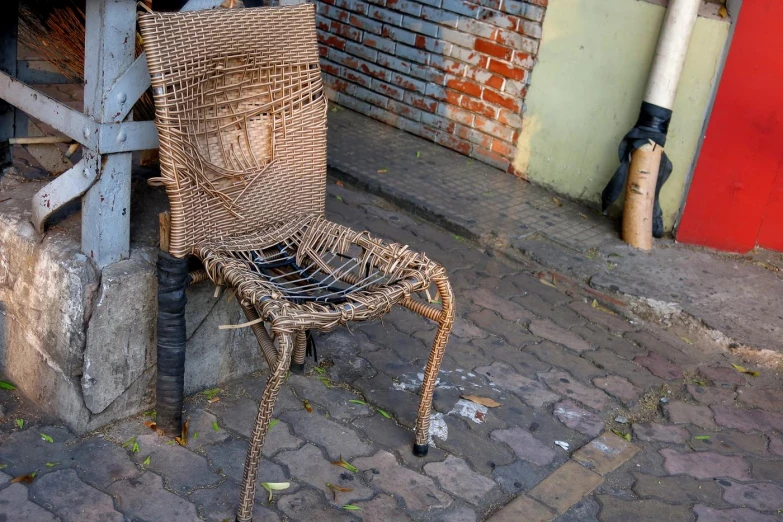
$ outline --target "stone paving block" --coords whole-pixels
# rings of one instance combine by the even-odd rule
[[[398,505],[394,497],[383,494],[375,496],[371,501],[361,501],[354,503],[362,509],[359,512],[363,520],[370,521],[398,521],[403,522],[412,520]]]
[[[543,284],[538,278],[530,277],[522,272],[514,277],[511,281],[520,291],[532,293],[539,296],[545,301],[553,305],[557,306],[566,304],[572,301],[572,298],[565,294],[562,290]]]
[[[166,490],[163,485],[163,479],[151,472],[147,472],[138,477],[115,482],[107,490],[115,499],[117,509],[124,514],[132,519],[153,520],[175,520],[179,522],[194,522],[199,520],[195,505]]]
[[[652,387],[659,387],[663,382],[660,378],[653,375],[646,369],[630,361],[621,358],[609,351],[604,349],[599,349],[591,352],[585,352],[584,357],[603,369],[610,374],[616,374],[625,378],[642,390],[646,390]]]
[[[512,392],[532,407],[539,408],[555,402],[560,399],[560,396],[547,390],[544,385],[534,380],[523,376],[516,372],[512,367],[507,364],[499,362],[495,362],[489,366],[476,368],[475,372],[486,377],[492,383],[505,390]]]
[[[391,415],[401,424],[407,427],[414,428],[418,412],[419,400],[418,396],[413,393],[394,388],[395,382],[388,376],[380,373],[370,378],[357,380],[354,385],[365,397],[368,402],[375,407],[379,407]]]
[[[310,402],[321,405],[329,412],[330,417],[339,420],[349,420],[359,416],[371,415],[372,411],[368,406],[349,402],[351,400],[360,400],[358,396],[348,390],[334,386],[329,388],[319,379],[317,374],[309,377],[292,374],[289,378],[289,383],[294,389],[298,396],[309,398]]]
[[[484,338],[490,335],[487,331],[483,330],[477,326],[458,316],[457,316],[452,328],[451,335],[462,338],[467,339]]]
[[[691,504],[695,502],[706,503],[712,505],[723,506],[722,497],[722,490],[714,480],[698,480],[685,475],[662,477],[635,472],[634,477],[633,491],[640,497],[653,497],[674,504]]]
[[[421,468],[425,463],[444,460],[446,453],[431,444],[426,457],[417,457],[412,454],[412,447],[416,437],[413,430],[402,427],[380,415],[375,415],[371,417],[357,419],[353,424],[363,432],[365,438],[396,452],[406,466],[414,468]]]
[[[506,341],[509,345],[519,348],[539,341],[539,338],[531,334],[525,325],[522,321],[513,322],[502,319],[499,315],[490,310],[482,310],[479,312],[472,312],[468,314],[467,318],[483,330],[491,333],[491,335],[500,337]]]
[[[477,522],[478,518],[476,513],[470,508],[464,506],[460,506],[455,508],[450,508],[450,510],[441,510],[433,515],[431,519],[434,522]]]
[[[783,487],[774,484],[764,483],[743,484],[726,480],[722,480],[718,482],[723,488],[723,499],[731,504],[741,507],[748,507],[760,511],[777,511],[783,509]]]
[[[720,426],[728,428],[733,428],[746,433],[754,431],[767,432],[773,430],[783,433],[783,414],[779,414],[758,409],[748,410],[734,407],[713,405],[711,408],[713,410],[715,422]]]
[[[210,410],[219,418],[218,424],[222,431],[231,430],[247,438],[250,438],[258,409],[258,403],[254,400],[246,397],[242,397],[234,401],[223,400],[210,406]],[[208,430],[213,430],[212,425]]]
[[[591,303],[579,300],[575,300],[567,305],[573,310],[593,323],[598,324],[608,329],[609,331],[620,335],[637,330],[639,327],[631,323],[618,314],[614,314],[592,307]]]
[[[684,428],[670,425],[663,425],[653,422],[647,422],[643,423],[636,423],[632,425],[634,436],[642,441],[649,442],[661,442],[679,444],[683,444],[689,439],[689,434]]]
[[[697,504],[692,511],[697,515],[697,522],[779,522],[779,518],[773,515],[767,515],[756,512],[746,508],[722,509],[715,509],[709,506],[701,504]]]
[[[664,406],[664,411],[669,420],[675,424],[692,424],[705,429],[716,429],[717,427],[713,419],[713,414],[709,407],[692,405],[681,401],[673,401]]]
[[[373,368],[395,379],[400,375],[407,373],[414,373],[422,372],[423,365],[413,363],[409,360],[404,360],[392,350],[380,350],[365,354],[365,359],[371,364]]]
[[[95,437],[82,442],[73,447],[71,455],[75,463],[78,475],[83,481],[100,489],[104,489],[117,480],[133,478],[142,473],[129,457],[127,451],[116,444],[103,439]]]
[[[53,514],[29,500],[28,499],[28,488],[19,483],[10,485],[10,486],[0,491],[0,520],[5,520],[9,522],[58,522],[58,519]]]
[[[398,331],[406,335],[412,335],[417,332],[431,331],[433,335],[438,325],[430,320],[403,307],[393,307],[391,312],[387,314],[383,317],[383,321],[390,323]]]
[[[358,500],[370,499],[375,493],[364,484],[364,473],[353,473],[340,466],[333,465],[331,460],[326,459],[319,448],[311,444],[307,444],[298,450],[282,452],[275,458],[289,469],[292,476],[298,480],[309,484],[323,493],[328,502],[335,502],[341,505]],[[330,484],[338,487],[351,489],[351,491],[338,493],[335,501],[334,492],[325,485]],[[365,470],[354,462],[360,470]]]
[[[66,446],[66,442],[73,440],[73,436],[65,428],[50,426],[33,426],[20,431],[14,432],[4,440],[0,447],[0,462],[6,465],[5,472],[13,476],[17,476],[29,473],[36,470],[46,470],[45,462],[70,462],[70,448]],[[51,437],[54,442],[50,443],[42,438],[42,433]]]
[[[510,464],[503,466],[497,466],[493,473],[494,479],[506,493],[515,495],[523,492],[527,492],[547,476],[550,472],[550,468],[543,468],[532,464],[524,460],[516,460]]]
[[[540,318],[548,319],[560,327],[567,329],[584,325],[587,320],[569,308],[564,306],[556,306],[549,303],[544,300],[536,294],[528,294],[522,297],[517,297],[512,300],[524,307]]]
[[[352,464],[361,470],[371,470],[363,474],[372,478],[372,485],[392,495],[401,497],[410,511],[422,511],[431,509],[448,507],[452,502],[451,497],[440,490],[430,478],[400,466],[392,454],[382,450],[371,457],[364,457],[356,459]]]
[[[229,437],[229,433],[224,429],[216,431],[213,428],[213,422],[217,420],[216,416],[211,413],[199,408],[188,409],[184,417],[188,422],[188,448],[192,450],[197,450],[207,445],[224,441]],[[198,433],[197,437],[194,436]]]
[[[588,325],[573,328],[570,330],[584,339],[595,348],[602,348],[607,349],[620,356],[629,360],[638,355],[643,355],[647,352],[630,341],[607,332],[597,325],[588,324]]]
[[[305,441],[291,434],[290,428],[288,424],[278,419],[273,419],[279,421],[270,427],[266,435],[262,451],[262,455],[266,457],[271,457],[281,451],[286,450],[299,448]]]
[[[39,504],[47,507],[65,521],[124,522],[124,517],[115,510],[112,498],[108,495],[86,484],[80,480],[74,470],[59,470],[44,475],[30,485],[30,497]]]
[[[704,451],[713,451],[724,454],[733,454],[745,456],[757,455],[764,457],[768,457],[766,449],[766,440],[764,436],[756,434],[746,434],[733,430],[724,430],[714,433],[709,433],[709,439],[695,439],[694,436],[705,435],[704,431],[695,428],[691,428],[691,439],[690,444],[695,450]]]
[[[170,439],[152,433],[137,437],[137,441],[140,451],[132,456],[140,464],[149,457],[150,462],[144,467],[165,476],[168,487],[179,493],[184,493],[199,487],[206,487],[214,485],[220,482],[220,477],[211,471],[205,458],[176,444],[168,444]]]
[[[556,519],[555,522],[598,522],[597,515],[600,509],[599,503],[592,498],[587,498],[575,504],[567,511]]]
[[[533,499],[526,495],[519,495],[509,503],[488,519],[488,522],[549,522],[554,518],[555,514],[550,508]]]
[[[769,451],[774,454],[779,456],[783,456],[783,437],[776,436],[774,435],[770,435]]]
[[[665,380],[675,380],[683,378],[682,370],[673,363],[656,352],[650,352],[645,356],[637,356],[632,360],[636,363],[647,368],[653,374]]]
[[[751,480],[750,466],[741,456],[726,456],[711,452],[682,453],[668,448],[659,450],[659,453],[665,458],[664,467],[668,473],[673,475],[686,474],[699,479],[718,478],[726,477],[741,480]]]
[[[602,435],[594,439],[573,454],[572,458],[583,465],[601,475],[605,475],[616,469],[634,456],[641,448],[610,432],[606,432]]]
[[[461,421],[451,416],[444,416],[447,429],[447,439],[434,439],[438,447],[467,460],[476,471],[485,475],[490,475],[493,469],[497,466],[508,464],[514,460],[514,455],[506,447],[491,440],[482,434],[478,434],[471,430]]]
[[[239,499],[240,485],[230,480],[226,480],[217,487],[196,490],[189,495],[189,500],[198,506],[199,511],[205,519],[211,522],[222,522],[235,520]],[[257,492],[253,509],[253,522],[279,522],[280,517],[275,513],[264,506],[268,499],[266,491],[260,488]]]
[[[515,322],[526,322],[537,318],[528,308],[521,306],[510,300],[501,298],[495,293],[485,288],[479,288],[468,294],[467,298],[474,303],[482,307],[493,311],[500,315],[504,320]]]
[[[9,482],[13,477],[5,473],[0,471],[0,486],[4,485]]]
[[[701,386],[692,384],[688,384],[686,387],[690,395],[699,403],[707,405],[722,405],[729,406],[733,405],[736,397],[736,392],[730,388],[726,388],[718,386]]]
[[[651,331],[644,330],[626,334],[625,338],[632,340],[644,348],[661,356],[678,366],[687,367],[694,365],[696,361],[692,356],[677,348],[659,339],[650,332]],[[692,347],[689,351],[693,352]]]
[[[330,507],[324,500],[322,495],[314,491],[307,489],[303,489],[296,493],[280,497],[277,503],[277,508],[292,520],[327,522],[341,522],[359,520],[347,511]]]
[[[206,450],[210,466],[214,473],[221,473],[238,483],[242,483],[245,462],[248,446],[246,440],[232,439],[221,444],[208,446]],[[259,467],[257,482],[284,482],[289,481],[291,477],[280,466],[262,458]]]
[[[538,440],[528,431],[522,428],[517,427],[509,429],[492,431],[491,437],[493,440],[507,444],[519,458],[527,461],[539,466],[546,466],[555,458],[556,453],[553,447]]]
[[[752,473],[755,479],[775,482],[783,485],[783,460],[772,460],[749,456],[745,458],[751,465]]]
[[[455,337],[449,339],[444,359],[441,368],[450,369],[461,368],[467,370],[471,370],[479,366],[490,365],[494,357],[494,353],[491,358],[485,354],[482,349],[485,341],[493,341],[498,343],[503,346],[507,347],[502,339],[498,338],[491,338],[468,341]],[[448,362],[453,360],[453,365]]]
[[[559,513],[565,513],[568,509],[595,489],[603,480],[601,476],[574,461],[568,461],[545,479],[529,492],[529,496],[535,499]]]
[[[595,365],[568,350],[548,341],[545,341],[537,345],[526,347],[525,351],[531,353],[541,360],[546,362],[561,369],[565,369],[580,381],[588,383],[594,378],[606,375],[605,371],[596,367]]]
[[[554,415],[564,424],[570,428],[593,437],[597,436],[604,430],[604,422],[601,417],[589,411],[579,407],[577,404],[570,400],[565,400],[556,404],[554,408]]]
[[[465,461],[459,458],[449,455],[443,462],[429,463],[423,467],[426,474],[437,479],[443,489],[455,496],[475,506],[487,502],[487,496],[497,485],[491,480],[471,470]]]
[[[607,407],[611,401],[610,397],[601,390],[595,387],[585,385],[577,381],[567,372],[553,369],[548,372],[542,372],[537,374],[538,378],[544,382],[551,390],[561,395],[575,400],[583,404],[596,410],[600,411]]]
[[[641,394],[642,390],[634,385],[625,378],[615,375],[593,379],[592,383],[599,388],[621,401],[628,406],[634,405]]]
[[[743,386],[737,389],[737,398],[738,402],[745,404],[753,408],[758,408],[767,411],[783,413],[783,394],[779,388],[754,388]]]
[[[673,521],[684,522],[693,520],[693,516],[688,506],[675,506],[656,500],[649,499],[645,500],[635,500],[629,501],[606,495],[599,495],[598,500],[601,505],[599,520],[607,522],[622,521],[647,522]]]
[[[487,358],[489,360],[480,366],[489,366],[494,362],[501,361],[511,366],[521,374],[526,375],[531,375],[539,371],[545,371],[551,368],[550,364],[541,361],[529,352],[531,346],[521,347],[517,347],[511,346],[501,339],[496,337],[490,337],[490,338],[472,341],[472,345],[480,347]],[[451,347],[450,343],[447,353]]]
[[[330,420],[315,412],[309,413],[305,410],[285,412],[280,418],[290,424],[295,433],[300,437],[325,449],[330,458],[338,461],[341,455],[346,459],[350,459],[358,455],[368,455],[372,450],[372,446],[362,441],[355,431],[346,426]]]
[[[530,323],[529,328],[531,333],[535,335],[559,344],[561,344],[578,353],[584,352],[592,349],[589,343],[577,335],[555,324],[549,320],[535,320]]]
[[[697,374],[717,384],[722,384],[743,385],[746,381],[745,377],[729,366],[724,367],[704,366],[700,366],[697,370]]]
[[[377,372],[364,357],[350,356],[345,357],[337,356],[331,356],[329,359],[335,364],[328,370],[327,375],[332,382],[352,384],[357,380],[361,378],[372,378]]]

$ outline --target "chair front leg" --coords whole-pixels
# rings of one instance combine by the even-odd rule
[[[413,449],[414,456],[425,457],[428,452],[429,432],[433,393],[439,372],[440,366],[454,321],[453,295],[450,283],[444,276],[434,280],[441,297],[442,307],[442,313],[439,321],[439,325],[428,360],[425,371],[420,394],[420,403],[416,427],[416,437]]]
[[[300,374],[304,373],[307,341],[307,334],[305,330],[296,331],[292,360],[290,370],[294,373]]]
[[[279,356],[277,366],[270,369],[270,375],[260,402],[247,454],[238,507],[237,522],[250,522],[252,518],[252,512],[254,501],[258,468],[264,440],[272,415],[277,396],[284,380],[290,364],[294,341],[292,333],[279,333]]]

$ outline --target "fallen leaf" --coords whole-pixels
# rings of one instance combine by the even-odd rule
[[[134,441],[132,448],[132,453],[139,453],[140,451],[140,447],[137,441]]]
[[[552,199],[555,205],[559,207],[563,205],[562,201],[558,199],[559,198],[553,196]]]
[[[338,112],[338,111],[337,107],[332,107],[331,110],[331,112]]]
[[[339,195],[335,195],[335,198],[340,201],[343,201],[343,198]]]
[[[758,371],[749,370],[746,368],[740,365],[732,363],[731,366],[737,371],[744,374],[748,374],[754,377],[758,377],[759,373]]]
[[[464,242],[466,241],[465,238],[459,235],[456,234],[453,236],[455,240],[462,242]]]
[[[725,6],[721,6],[718,11],[719,16],[723,19],[725,19],[727,16],[728,18],[728,12],[726,7]]]
[[[581,213],[579,213],[579,217],[580,215],[583,219],[587,220],[588,218],[589,217],[585,214]]]
[[[381,409],[377,409],[378,413],[379,413],[384,417],[388,419],[391,419],[391,415],[385,411]]]
[[[332,388],[333,387],[329,379],[325,377],[323,377],[321,378],[318,379],[328,388]]]
[[[270,423],[269,424],[268,429],[270,429],[270,430],[280,421],[277,419],[271,419]]]
[[[339,461],[332,462],[333,466],[334,465],[340,466],[350,471],[355,473],[358,472],[358,468],[355,467],[349,463],[341,456]]]
[[[628,441],[631,441],[631,434],[622,431],[617,429],[612,429],[612,432],[617,435]]]
[[[326,373],[326,371],[324,368],[318,367],[314,367],[313,370],[317,373],[322,374],[322,375]]]
[[[353,488],[349,488],[339,487],[329,483],[326,483],[326,487],[333,491],[342,492],[349,492],[353,491]]]
[[[185,444],[187,444],[189,428],[189,420],[185,420],[183,423],[181,432],[181,436],[184,441]]]
[[[23,428],[25,421],[22,419],[20,418],[15,420],[15,422],[18,428],[21,429]]]
[[[45,465],[45,466],[50,468],[58,466],[61,463],[57,462],[47,462]]]
[[[416,151],[416,158],[420,158],[421,157],[421,153],[420,151]]]
[[[154,410],[151,410],[144,412],[144,416],[149,416],[156,417],[157,415],[156,410],[152,409]]]
[[[462,398],[484,406],[491,408],[498,407],[502,405],[491,398],[482,397],[474,395],[461,395]]]
[[[388,171],[388,169],[378,169],[377,172],[381,174],[389,172]]]
[[[201,392],[200,395],[204,395],[207,399],[211,399],[223,390],[220,388],[213,388]]]
[[[695,343],[687,337],[683,336],[681,336],[681,338],[685,343],[689,345],[693,345]]]
[[[706,382],[699,379],[694,379],[694,383],[700,386],[706,386]]]
[[[213,420],[212,425],[213,430],[216,432],[217,432],[221,429],[220,428],[217,421],[215,420]]]
[[[556,284],[542,277],[543,278],[539,278],[539,282],[545,285],[550,287],[557,288]]]
[[[151,456],[147,456],[143,463],[144,466],[148,466],[150,464],[151,460]]]
[[[347,504],[343,506],[344,511],[345,510],[360,510],[361,508],[359,506],[351,504]]]
[[[193,441],[194,440],[198,439],[199,435],[199,432],[194,432],[194,433],[192,437]]]
[[[0,389],[11,390],[16,390],[17,388],[16,386],[11,383],[6,381],[0,380]]]
[[[157,425],[155,421],[146,421],[144,424],[145,426],[150,428],[153,431],[157,431]]]
[[[34,479],[37,474],[37,472],[33,472],[28,474],[16,477],[11,480],[11,483],[32,483]]]
[[[42,433],[40,433],[42,439],[47,442],[52,443],[54,442],[53,438],[50,436],[46,434]]]
[[[312,413],[313,411],[313,409],[310,404],[308,400],[303,400],[303,406],[308,413]]]
[[[290,487],[290,482],[282,482],[278,483],[266,482],[262,482],[261,484],[269,493],[268,501],[271,503],[273,498],[273,491],[279,491],[287,489]]]
[[[121,447],[124,448],[126,448],[132,445],[136,442],[136,437],[134,436],[123,443]]]
[[[608,308],[602,305],[595,299],[594,298],[591,304],[591,307],[597,310],[607,313],[611,315],[616,315],[616,313]]]
[[[359,400],[349,400],[348,402],[361,405],[367,405],[367,403],[363,401]]]
[[[343,187],[344,185],[342,181],[338,180],[334,183],[338,186],[339,186]]]
[[[708,435],[700,435],[693,438],[696,440],[709,440],[712,438]]]
[[[0,464],[0,470],[7,468],[8,465],[6,464]]]
[[[211,399],[208,399],[208,403],[211,404],[215,403],[220,401],[222,399],[219,397],[215,397]]]

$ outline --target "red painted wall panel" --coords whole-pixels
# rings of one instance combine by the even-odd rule
[[[783,130],[783,0],[745,0],[742,6],[714,106],[677,235],[678,241],[702,245],[728,251],[745,252],[755,247],[757,242],[767,247],[783,250]]]

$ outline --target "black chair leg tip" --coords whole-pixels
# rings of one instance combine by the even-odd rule
[[[290,367],[290,371],[293,373],[302,375],[305,371],[305,364],[303,363],[299,364],[295,363],[292,363]]]
[[[413,448],[413,452],[414,456],[419,457],[423,457],[427,456],[429,447],[428,444],[424,444],[420,445],[418,444],[414,444]]]

